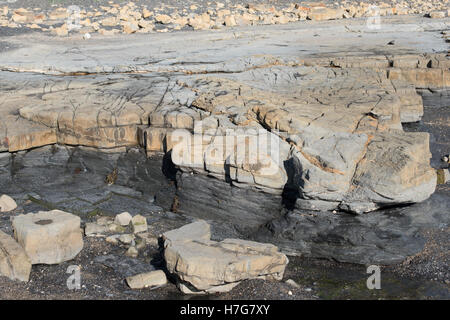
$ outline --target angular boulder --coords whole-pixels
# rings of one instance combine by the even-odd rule
[[[175,230],[170,231],[163,234],[164,244],[164,254],[168,271],[175,274],[179,280],[178,285],[181,291],[186,294],[224,292],[229,291],[243,280],[248,279],[266,279],[281,280],[289,259],[283,254],[279,252],[275,245],[237,239],[226,239],[220,242],[210,240],[211,233],[209,224],[201,220]]]
[[[5,276],[12,280],[28,281],[31,270],[31,262],[28,256],[23,248],[11,237],[4,232],[0,231],[0,275]]]
[[[56,264],[73,259],[83,248],[83,241],[80,226],[80,218],[72,214],[57,210],[50,211],[41,211],[37,213],[31,213],[14,217],[12,223],[14,230],[15,238],[24,249],[30,258],[32,264]]]
[[[8,212],[13,210],[17,208],[17,205],[14,199],[7,195],[3,195],[1,196],[0,197],[0,212]]]

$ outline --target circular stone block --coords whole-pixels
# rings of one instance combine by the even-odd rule
[[[83,248],[83,243],[82,234],[80,228],[80,218],[72,214],[58,210],[42,211],[36,213],[31,213],[24,215],[20,215],[14,218],[12,223],[14,230],[15,238],[24,249],[29,257],[32,264],[56,264],[73,259]]]

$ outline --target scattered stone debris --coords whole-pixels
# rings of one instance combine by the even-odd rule
[[[0,197],[0,212],[8,212],[13,210],[17,208],[17,205],[14,199],[7,195],[3,195],[1,196]]]
[[[12,225],[14,230],[15,238],[24,249],[31,260],[31,264],[56,264],[73,259],[83,248],[83,241],[80,226],[80,218],[72,214],[58,210],[40,211],[36,213],[22,214],[12,218]]]
[[[134,235],[128,234],[123,234],[118,237],[118,238],[121,243],[126,244],[132,244],[134,240]]]
[[[109,230],[108,226],[95,223],[86,223],[84,231],[85,232],[85,236],[103,236],[103,234],[109,231]]]
[[[31,270],[32,265],[30,260],[27,254],[23,248],[11,237],[2,231],[0,229],[0,275],[5,276],[12,280],[28,281]]]
[[[240,283],[241,280],[250,279],[266,279],[281,280],[289,258],[279,252],[277,247],[271,244],[266,244],[236,239],[226,239],[220,242],[210,240],[211,234],[209,223],[202,221],[198,221],[163,234],[164,244],[164,254],[168,271],[176,275],[179,289],[185,294],[200,293],[227,292]]]
[[[295,288],[300,288],[300,285],[296,283],[293,279],[289,279],[285,281],[286,283]]]
[[[248,3],[244,6],[238,3],[216,3],[215,6],[209,4],[200,8],[196,5],[169,7],[162,5],[151,10],[145,5],[139,5],[132,2],[121,5],[112,3],[100,10],[91,11],[82,7],[78,14],[79,22],[69,30],[66,23],[61,26],[55,27],[60,23],[68,20],[71,14],[67,9],[62,7],[54,9],[50,12],[41,12],[23,8],[11,10],[6,5],[0,12],[0,26],[6,26],[12,28],[38,28],[45,31],[49,31],[58,36],[66,36],[72,33],[78,32],[84,35],[97,32],[102,35],[112,35],[119,32],[126,34],[162,32],[174,31],[189,27],[195,30],[218,29],[225,27],[272,24],[285,24],[291,22],[309,20],[319,21],[341,19],[369,17],[377,13],[381,16],[394,15],[419,14],[435,19],[441,19],[449,16],[448,5],[445,0],[434,1],[424,6],[421,0],[411,0],[407,2],[398,3],[394,1],[381,2],[377,4],[366,2],[357,3],[344,0],[332,3],[321,3],[313,2],[281,4]],[[106,27],[111,29],[100,28],[100,26]],[[157,26],[166,26],[163,29]]]
[[[127,277],[126,280],[127,284],[133,289],[138,289],[149,288],[153,289],[158,288],[167,284],[167,279],[165,273],[161,270],[153,271],[136,275],[135,276]]]
[[[130,246],[126,252],[125,255],[131,257],[136,258],[137,256],[138,258],[139,252],[136,248],[137,247],[131,246]]]

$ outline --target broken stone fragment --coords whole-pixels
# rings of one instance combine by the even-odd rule
[[[145,217],[141,215],[137,215],[133,217],[131,221],[134,233],[145,232],[147,231],[147,221]]]
[[[277,247],[271,244],[266,244],[236,239],[226,239],[220,242],[210,241],[210,227],[205,221],[198,221],[178,229],[163,233],[164,245],[164,254],[168,271],[176,275],[179,281],[178,286],[183,293],[203,293],[224,292],[228,291],[245,279],[270,279],[281,280],[289,258],[279,252]]]
[[[85,235],[87,236],[91,236],[102,235],[108,231],[109,231],[108,227],[106,225],[102,225],[95,223],[86,223],[85,228]]]
[[[14,229],[14,234],[16,239],[25,250],[30,259],[32,264],[56,264],[73,259],[83,248],[83,243],[82,234],[80,230],[80,218],[72,214],[58,210],[40,211],[37,213],[31,213],[14,217],[12,221],[12,225]]]
[[[155,270],[157,271],[152,271],[145,273],[140,274],[129,277],[126,278],[127,284],[133,289],[153,288],[162,286],[167,284],[167,280],[166,276],[162,270]]]
[[[134,258],[138,257],[139,253],[137,249],[135,248],[137,247],[132,246],[130,247],[129,247],[125,254],[126,256]]]
[[[106,237],[105,241],[109,243],[116,244],[120,243],[119,242],[118,237],[119,239],[120,235],[113,235]]]
[[[444,184],[450,181],[450,174],[449,169],[438,169],[437,171],[436,169],[437,177],[437,184]]]
[[[64,23],[61,27],[55,28],[52,30],[55,35],[60,36],[67,36],[69,31],[67,25],[65,24]]]
[[[123,234],[118,237],[120,238],[118,238],[121,243],[126,244],[131,244],[134,240],[134,235],[128,234]]]
[[[23,248],[11,237],[2,231],[0,231],[0,275],[5,276],[12,280],[28,281],[31,270],[31,262],[28,256]]]
[[[0,212],[8,212],[13,210],[17,208],[17,205],[14,199],[7,195],[2,195],[0,198]]]
[[[126,212],[122,212],[124,213],[118,214],[116,216],[114,222],[115,223],[118,225],[123,226],[128,226],[131,221],[132,221],[132,217],[130,213]]]

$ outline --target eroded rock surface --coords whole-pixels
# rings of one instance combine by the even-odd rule
[[[169,231],[163,234],[164,244],[164,254],[168,271],[175,274],[179,280],[178,286],[183,293],[202,293],[225,292],[230,290],[242,280],[255,278],[281,280],[288,261],[287,257],[278,251],[278,248],[274,245],[236,239],[226,239],[220,242],[210,240],[211,236],[210,225],[204,221],[198,221],[175,230]]]
[[[386,18],[381,30],[369,30],[359,21],[281,26],[231,32],[173,34],[169,42],[159,34],[147,38],[129,37],[113,42],[100,38],[98,43],[60,40],[42,41],[25,37],[7,39],[12,50],[0,52],[2,75],[1,81],[0,151],[15,152],[11,162],[6,155],[0,158],[0,172],[10,180],[22,159],[32,155],[70,159],[70,170],[77,174],[98,163],[93,155],[77,160],[79,150],[101,150],[121,161],[120,155],[139,145],[144,147],[149,158],[158,153],[165,153],[163,172],[176,182],[176,197],[156,196],[175,211],[203,218],[229,222],[237,231],[249,234],[267,222],[283,218],[284,209],[320,211],[340,210],[363,213],[386,207],[423,201],[434,192],[437,177],[430,165],[429,134],[403,131],[404,124],[419,121],[423,115],[423,100],[417,92],[448,92],[450,75],[446,43],[439,33],[450,26],[447,18],[432,23],[421,18]],[[114,206],[129,210],[121,200],[103,201],[118,193],[129,195],[134,191],[116,185],[113,178],[105,188],[104,179],[115,173],[118,183],[139,184],[139,189],[149,188],[137,177],[155,175],[142,166],[130,166],[125,173],[100,166],[94,169],[103,175],[94,185],[102,188],[70,194],[71,199],[81,199],[102,209]],[[81,146],[48,156],[35,149],[25,154],[19,151],[56,143]],[[67,200],[67,187],[53,195],[50,202],[59,204]],[[40,162],[32,157],[28,167]],[[195,46],[181,45],[194,40]],[[140,200],[138,207],[150,205]],[[429,54],[431,48],[439,53]]]

